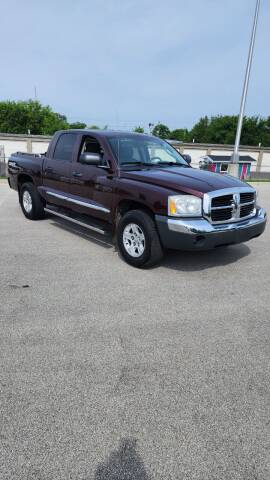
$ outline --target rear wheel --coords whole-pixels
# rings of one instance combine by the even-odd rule
[[[35,186],[32,183],[28,182],[24,183],[20,189],[19,194],[20,204],[23,212],[27,219],[36,220],[44,218],[45,214],[44,207],[42,200]]]
[[[133,210],[128,212],[120,219],[117,230],[117,241],[120,252],[124,259],[130,264],[136,267],[149,267],[155,265],[161,260],[163,253],[154,221],[146,212],[139,210]]]

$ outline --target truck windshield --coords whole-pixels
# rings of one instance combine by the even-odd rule
[[[153,137],[130,135],[125,136],[113,136],[108,138],[110,144],[114,154],[118,161],[119,165],[124,166],[132,165],[143,166],[152,166],[156,165],[161,166],[188,166],[187,162],[184,159],[177,151],[166,142],[160,139]]]

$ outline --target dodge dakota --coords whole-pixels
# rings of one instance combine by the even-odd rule
[[[55,133],[45,154],[41,155],[17,152],[10,157],[8,167],[10,187],[18,191],[19,202],[25,217],[32,220],[42,219],[47,213],[58,216],[102,234],[111,232],[115,239],[122,257],[130,264],[137,267],[147,267],[160,261],[164,248],[187,250],[203,250],[247,241],[262,234],[266,223],[266,211],[258,205],[256,189],[231,176],[212,173],[191,167],[190,162],[168,143],[158,138],[148,135],[122,132],[93,130],[66,130]]]

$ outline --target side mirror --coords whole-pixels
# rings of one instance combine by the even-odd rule
[[[187,163],[190,164],[192,159],[191,160],[191,156],[187,154],[182,154],[182,156]]]
[[[93,165],[99,165],[101,162],[101,155],[97,153],[96,153],[85,152],[80,155],[79,162],[84,164]]]

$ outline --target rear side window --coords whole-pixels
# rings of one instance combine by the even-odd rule
[[[58,140],[55,148],[53,157],[58,160],[63,160],[70,161],[71,163],[75,143],[77,138],[77,135],[72,133],[67,133],[61,135]]]

